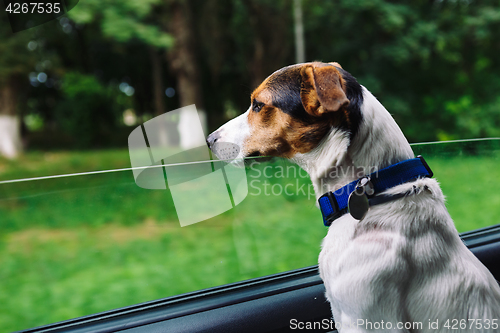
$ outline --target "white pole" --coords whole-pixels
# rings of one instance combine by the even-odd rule
[[[301,5],[302,0],[294,0],[294,11],[295,33],[296,59],[296,63],[305,63],[305,48],[304,31],[303,24],[302,7],[302,3]]]
[[[20,130],[20,118],[16,115],[0,115],[0,155],[10,159],[14,159],[18,156],[22,149],[21,135]]]

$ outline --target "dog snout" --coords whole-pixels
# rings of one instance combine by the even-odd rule
[[[220,139],[220,135],[219,131],[214,131],[216,132],[212,132],[207,138],[206,141],[209,148],[212,149],[215,143]]]

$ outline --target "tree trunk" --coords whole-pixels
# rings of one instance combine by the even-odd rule
[[[266,77],[279,68],[286,64],[285,60],[290,53],[290,37],[287,32],[291,23],[287,17],[280,12],[268,2],[253,0],[243,0],[243,3],[248,11],[248,22],[252,28],[253,48],[253,54],[250,60],[249,58],[250,70],[249,74],[251,78],[252,89],[255,89]],[[289,2],[285,2],[283,6],[283,10],[288,10]]]
[[[202,126],[206,136],[206,117],[203,108],[203,100],[202,95],[200,70],[196,55],[195,38],[195,31],[193,21],[193,14],[191,1],[185,0],[180,0],[178,1],[169,1],[171,17],[169,24],[169,30],[175,38],[175,44],[168,54],[168,60],[171,71],[175,74],[177,81],[177,91],[181,108],[195,103]],[[189,142],[182,137],[193,135],[188,131],[179,128],[180,142]],[[184,149],[193,148],[185,146]]]
[[[164,93],[164,87],[162,75],[162,67],[160,54],[156,48],[151,46],[150,49],[151,66],[152,70],[153,88],[154,101],[155,111],[155,116],[161,115],[165,112]]]
[[[200,75],[199,65],[196,58],[195,39],[195,34],[190,1],[185,0],[172,2],[170,7],[172,15],[169,28],[175,39],[175,45],[168,55],[169,64],[171,69],[175,74],[177,79],[177,92],[179,95],[180,107],[195,104],[199,108],[203,108],[203,101],[201,92]]]
[[[15,81],[12,77],[8,83],[0,87],[0,154],[8,158],[14,158],[18,156],[22,149],[22,145],[20,127],[20,118],[16,111],[16,100],[17,98]]]
[[[152,46],[149,47],[152,73],[152,82],[154,101],[154,115],[159,116],[165,113],[166,111],[164,99],[164,85],[162,75],[162,59],[159,53],[159,50]],[[158,129],[158,143],[163,146],[177,146],[179,142],[179,135],[176,127],[176,123],[168,117],[166,119],[166,123],[162,123]]]

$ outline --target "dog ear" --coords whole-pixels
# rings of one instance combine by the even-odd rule
[[[328,112],[334,112],[349,104],[349,102],[342,88],[340,80],[340,73],[335,67],[330,65],[318,67],[314,65],[306,65],[301,70],[301,78],[302,78],[300,94],[303,106],[308,113],[314,116],[320,116]]]

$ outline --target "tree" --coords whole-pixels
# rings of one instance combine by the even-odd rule
[[[12,33],[9,26],[5,15],[0,15],[0,154],[8,158],[14,158],[22,151],[21,130],[21,122],[19,102],[19,96],[27,82],[27,76],[35,61],[35,56],[28,50],[28,44],[32,37],[32,31],[23,31],[16,34]]]
[[[175,0],[173,1],[167,0],[168,8],[170,14],[167,26],[172,35],[175,39],[174,47],[168,53],[169,66],[177,79],[177,90],[179,94],[180,106],[186,106],[192,104],[196,104],[198,108],[203,108],[203,98],[201,93],[200,78],[200,72],[198,64],[195,40],[196,38],[193,21],[192,4],[190,0]]]

